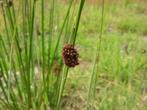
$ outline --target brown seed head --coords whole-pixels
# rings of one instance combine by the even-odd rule
[[[10,7],[13,5],[13,0],[8,0],[7,2],[7,6]]]
[[[74,46],[70,44],[66,44],[63,48],[62,56],[63,58],[64,63],[69,67],[74,67],[79,64],[79,63],[78,59],[79,55],[77,52],[77,51],[74,47]]]

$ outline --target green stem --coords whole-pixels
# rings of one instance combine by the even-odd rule
[[[68,74],[69,69],[70,68],[66,67],[65,66],[64,73],[62,76],[61,83],[59,88],[59,92],[57,101],[56,110],[59,110],[60,108],[61,100],[65,86]],[[74,34],[73,32],[73,37],[74,39],[72,43],[75,44],[77,33],[79,25],[81,14],[85,1],[86,0],[81,0],[80,5],[79,12],[78,10],[78,15],[76,23],[75,32],[73,29]]]
[[[88,105],[87,103],[88,107],[87,105],[87,110],[89,110],[89,104],[92,98],[93,101],[94,99],[93,98],[95,97],[96,83],[98,79],[99,70],[100,58],[101,45],[102,41],[103,30],[104,18],[104,0],[103,0],[102,5],[102,10],[101,23],[100,34],[98,38],[99,42],[97,44],[96,54],[94,64],[91,78],[89,91],[88,94],[88,101],[87,99]]]

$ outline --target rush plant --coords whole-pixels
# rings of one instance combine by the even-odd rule
[[[85,0],[81,0],[78,2],[75,0],[69,0],[67,9],[62,7],[62,2],[58,0],[47,0],[49,1],[41,0],[24,0],[20,1],[14,0],[1,0],[0,3],[1,12],[3,17],[3,32],[0,32],[0,109],[11,110],[49,110],[47,109],[59,110],[66,81],[68,73],[69,67],[65,66],[62,60],[62,53],[61,51],[64,45],[67,44],[75,45],[77,33],[79,25],[80,19],[84,4]],[[64,9],[61,17],[59,11],[61,10]],[[67,33],[70,33],[67,38]],[[76,7],[78,10],[73,9]]]

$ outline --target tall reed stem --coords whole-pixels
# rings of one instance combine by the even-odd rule
[[[65,66],[64,67],[64,74],[62,76],[61,83],[59,87],[59,91],[58,96],[57,103],[56,107],[57,106],[56,110],[59,110],[60,108],[61,100],[65,86],[65,84],[67,79],[69,68]],[[73,35],[71,39],[74,39],[69,43],[74,44],[75,44],[76,39],[79,25],[80,20],[83,8],[85,1],[86,0],[81,0],[79,8],[78,15],[76,21],[76,25],[77,26],[73,27],[73,31],[72,35]]]
[[[100,34],[98,38],[97,46],[95,60],[94,59],[94,64],[92,73],[90,83],[88,95],[88,99],[87,102],[88,102],[87,106],[87,110],[89,110],[89,106],[91,106],[91,101],[92,101],[96,100],[94,99],[95,97],[96,92],[95,94],[96,90],[96,84],[98,79],[99,71],[100,57],[101,46],[102,40],[103,31],[104,17],[104,0],[102,2],[102,10],[101,23]]]

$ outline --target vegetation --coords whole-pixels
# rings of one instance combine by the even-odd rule
[[[131,0],[126,0],[123,2],[113,2],[109,4],[104,0],[98,5],[94,4],[91,5],[83,0],[70,0],[65,2],[58,0],[24,0],[20,1],[2,0],[0,3],[0,56],[0,110],[79,110],[146,110],[147,92],[147,45],[147,25],[146,21],[147,17],[147,7],[146,9],[147,2],[144,1],[140,2],[131,2]],[[63,47],[67,44],[73,45],[79,55],[79,64],[73,68],[65,64],[62,57],[63,51]]]

